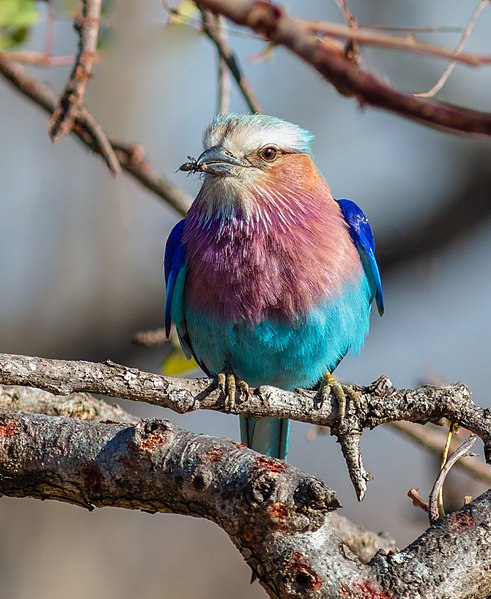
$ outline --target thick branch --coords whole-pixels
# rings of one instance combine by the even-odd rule
[[[125,411],[117,405],[112,405],[84,393],[65,396],[58,396],[35,388],[12,386],[0,386],[0,410],[10,410],[70,418],[74,418],[90,421],[96,420],[111,424],[116,422],[136,424],[142,420]],[[396,549],[395,541],[386,534],[371,532],[341,516],[333,514],[332,519],[332,524],[343,541],[363,563],[367,563],[380,549],[386,551]]]
[[[336,399],[318,406],[316,392],[303,390],[292,392],[266,386],[256,389],[246,395],[238,391],[235,404],[227,410],[224,396],[211,379],[181,379],[145,372],[108,362],[101,364],[79,361],[68,361],[0,354],[0,383],[38,387],[62,395],[77,392],[89,392],[147,402],[181,413],[204,409],[261,417],[265,416],[287,418],[329,427],[339,440],[358,499],[362,499],[371,476],[364,468],[360,450],[360,439],[364,429],[399,420],[422,423],[437,422],[443,418],[458,423],[479,436],[484,441],[486,460],[491,461],[491,413],[471,402],[469,389],[462,384],[448,385],[439,387],[425,386],[412,390],[396,390],[387,378],[382,377],[368,388],[358,388],[360,396],[360,410],[349,407],[346,417],[339,424]]]
[[[233,2],[227,2],[223,0],[194,0],[198,7],[223,15],[240,25],[248,27],[276,44],[285,46],[313,67],[334,85],[342,94],[355,96],[362,105],[369,104],[421,122],[432,127],[468,133],[491,135],[491,114],[454,106],[415,96],[393,88],[347,59],[341,51],[310,33],[304,23],[289,16],[281,6],[260,0],[237,0]]]
[[[157,173],[149,162],[145,160],[141,147],[134,144],[126,144],[108,139],[115,151],[122,168],[145,187],[167,202],[181,214],[185,215],[191,203],[191,198],[170,181],[163,178]],[[0,53],[0,73],[19,92],[42,108],[47,114],[52,114],[56,105],[56,97],[48,86],[27,75],[24,69],[8,59],[6,54]],[[76,117],[75,126],[72,131],[84,144],[95,152],[101,155],[101,147],[96,134],[92,131],[95,120],[85,108]]]
[[[401,596],[410,595],[448,597],[462,596],[485,597],[491,590],[491,579],[486,573],[491,566],[491,537],[489,533],[490,491],[460,511],[440,521],[403,552],[377,556],[365,566],[343,545],[333,525],[330,512],[340,506],[334,493],[320,481],[283,462],[262,456],[237,443],[182,431],[167,421],[147,420],[135,425],[107,424],[3,410],[0,414],[0,493],[12,496],[62,500],[87,508],[112,506],[156,512],[172,512],[204,517],[217,523],[228,533],[271,597],[294,598]]]
[[[11,409],[26,412],[86,420],[100,420],[116,422],[137,423],[140,419],[124,410],[119,406],[109,404],[86,393],[78,393],[62,396],[57,395],[35,388],[15,386],[0,386],[0,409],[6,410]]]

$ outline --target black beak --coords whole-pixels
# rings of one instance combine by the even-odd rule
[[[195,163],[195,171],[208,173],[219,176],[224,176],[236,174],[236,167],[242,167],[247,166],[247,164],[239,160],[230,152],[221,146],[214,146],[204,151],[198,158]]]

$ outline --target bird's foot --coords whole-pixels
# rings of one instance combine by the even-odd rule
[[[336,399],[338,406],[338,421],[341,421],[345,417],[348,398],[350,399],[357,410],[359,410],[361,406],[360,399],[356,391],[351,386],[343,384],[336,380],[329,371],[326,371],[320,385],[320,389],[321,401],[322,403],[330,398],[331,392]]]
[[[249,386],[245,381],[238,379],[232,374],[228,374],[221,372],[217,376],[219,390],[220,389],[225,397],[225,409],[228,413],[235,409],[237,387],[247,396],[249,393]]]

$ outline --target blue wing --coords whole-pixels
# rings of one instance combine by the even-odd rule
[[[164,274],[166,286],[165,327],[167,337],[170,335],[171,320],[175,321],[176,327],[181,345],[186,356],[190,358],[192,354],[188,337],[186,324],[184,316],[183,297],[186,272],[186,247],[182,239],[185,220],[185,218],[175,225],[167,241],[164,256]]]
[[[361,258],[365,273],[369,282],[372,293],[376,301],[379,313],[382,317],[384,310],[384,299],[381,280],[379,271],[375,256],[375,243],[372,231],[368,221],[364,213],[352,200],[342,199],[337,201],[344,217],[349,226],[349,232],[351,237],[357,248]]]

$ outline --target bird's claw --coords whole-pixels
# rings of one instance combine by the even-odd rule
[[[322,403],[330,398],[331,392],[336,399],[338,406],[338,421],[341,421],[345,417],[348,398],[351,400],[357,411],[360,409],[361,405],[360,399],[356,391],[350,386],[341,383],[334,378],[330,372],[326,371],[321,384],[320,390]]]
[[[249,393],[249,386],[245,381],[238,379],[232,374],[227,374],[222,372],[218,374],[217,380],[219,388],[225,396],[225,409],[227,412],[231,412],[235,409],[237,387],[247,396]]]

